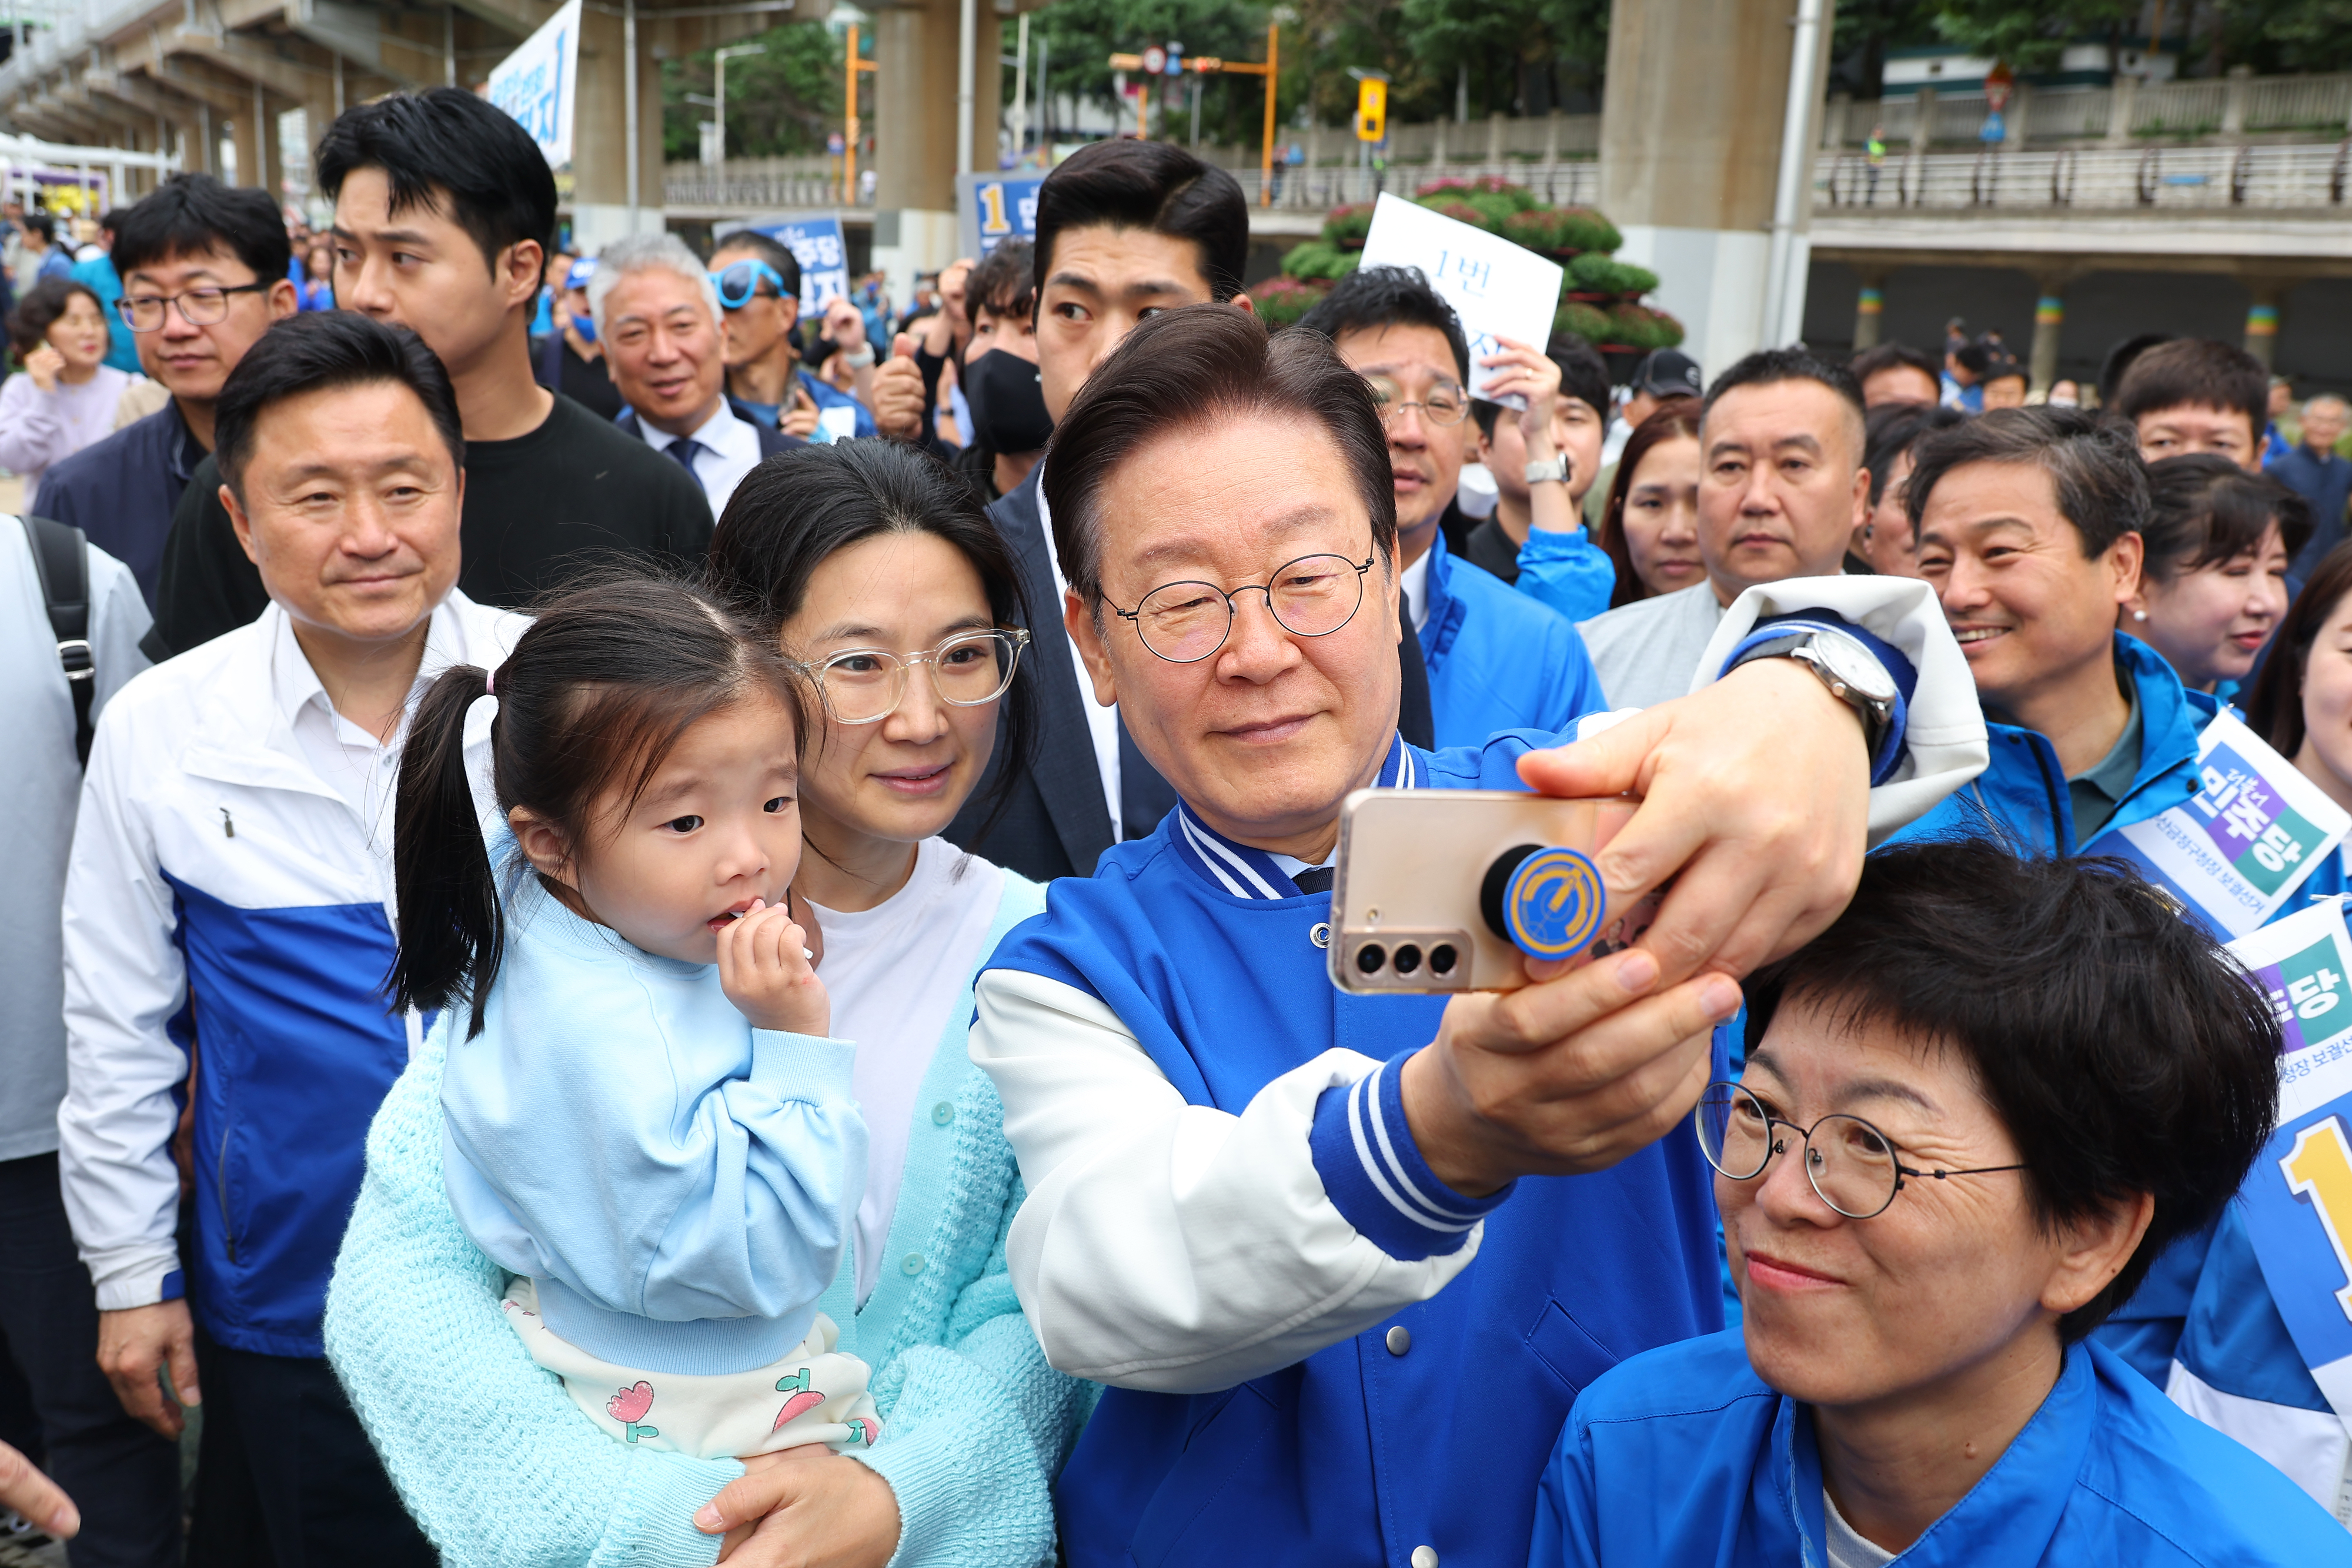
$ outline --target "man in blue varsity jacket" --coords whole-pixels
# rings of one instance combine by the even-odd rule
[[[1706,655],[1727,678],[1563,752],[1526,733],[1432,755],[1397,738],[1395,505],[1379,415],[1364,382],[1314,333],[1266,334],[1239,310],[1201,305],[1142,322],[1070,405],[1045,465],[1070,631],[1099,698],[1112,701],[1181,800],[1150,837],[1108,850],[1092,878],[1055,883],[1045,914],[1012,934],[979,980],[972,1054],[993,1076],[1029,1194],[1008,1235],[1012,1278],[1053,1364],[1111,1385],[1057,1488],[1070,1563],[1510,1564],[1526,1561],[1538,1476],[1578,1390],[1624,1355],[1721,1325],[1721,1288],[1709,1177],[1685,1117],[1715,1067],[1708,1030],[1739,1006],[1735,977],[1822,928],[1852,893],[1866,840],[1926,809],[1983,765],[1983,728],[1958,652],[1924,584],[1879,579],[1782,582],[1742,596]],[[1342,798],[1370,785],[1539,789],[1569,796],[1639,790],[1646,804],[1599,861],[1613,898],[1680,874],[1644,945],[1512,994],[1438,999],[1343,997],[1326,977],[1330,865]]]

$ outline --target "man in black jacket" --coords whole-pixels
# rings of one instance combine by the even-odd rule
[[[476,601],[509,607],[528,603],[586,554],[698,560],[707,550],[713,520],[701,489],[683,466],[533,380],[528,333],[557,206],[554,182],[540,149],[515,120],[471,93],[447,88],[392,96],[351,109],[329,128],[318,149],[319,186],[333,200],[337,305],[415,329],[445,364],[459,406],[466,443],[460,589]],[[196,469],[176,511],[164,555],[150,655],[165,658],[252,621],[267,604],[257,571],[243,553],[221,501],[217,467],[209,460]]]
[[[1059,165],[1040,188],[1035,223],[1035,339],[1045,413],[1058,420],[1088,376],[1139,320],[1171,308],[1214,304],[1250,309],[1241,281],[1249,243],[1247,204],[1232,176],[1170,143],[1119,141],[1091,144]],[[1061,624],[1067,589],[1056,559],[1053,530],[1034,475],[988,508],[1019,560],[1034,623],[1030,653],[1017,678],[1036,681],[1039,742],[1029,758],[1009,758],[1002,748],[991,765],[1023,769],[1002,814],[983,835],[984,813],[970,806],[947,831],[950,840],[1035,880],[1092,873],[1097,857],[1115,841],[1147,836],[1174,802],[1174,793],[1139,751],[1114,707],[1099,704]],[[1413,744],[1431,744],[1428,686],[1415,637],[1398,643],[1405,686],[1400,729]]]

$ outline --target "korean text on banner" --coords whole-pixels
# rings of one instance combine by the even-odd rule
[[[959,254],[977,258],[1008,239],[1034,240],[1038,194],[1044,177],[966,173],[957,176]]]
[[[1563,268],[1509,241],[1385,193],[1379,196],[1360,265],[1418,267],[1457,313],[1469,344],[1471,392],[1475,394],[1498,372],[1478,361],[1498,350],[1498,338],[1510,338],[1540,350],[1548,343],[1563,282]],[[1523,407],[1524,400],[1514,396],[1498,401]]]
[[[551,169],[562,171],[572,163],[582,0],[571,0],[490,72],[484,90],[490,102],[520,123],[541,148]]]
[[[2081,852],[2124,857],[2171,891],[2222,940],[2245,936],[2285,906],[2313,869],[2341,845],[2352,818],[2244,725],[2225,712],[2209,724],[2200,742],[2200,791],[2189,800],[2142,821],[2100,833]]]
[[[831,298],[850,292],[844,228],[837,214],[826,215],[749,225],[749,228],[776,240],[791,251],[801,268],[801,310],[803,319],[813,322]]]
[[[2245,1222],[2266,1283],[2302,1358],[2339,1417],[2352,1427],[2352,946],[2338,902],[2331,898],[2230,944],[2278,1018],[2284,1037],[2278,1124],[2242,1190]]]

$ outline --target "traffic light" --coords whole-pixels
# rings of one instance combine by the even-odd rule
[[[1358,140],[1369,143],[1380,142],[1385,140],[1385,120],[1387,81],[1368,76],[1360,79],[1359,102],[1356,121]]]

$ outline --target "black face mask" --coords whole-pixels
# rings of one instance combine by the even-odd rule
[[[969,361],[962,370],[962,388],[971,408],[977,438],[992,452],[1013,454],[1037,451],[1045,445],[1054,427],[1044,400],[1038,366],[1004,350],[992,350]]]

